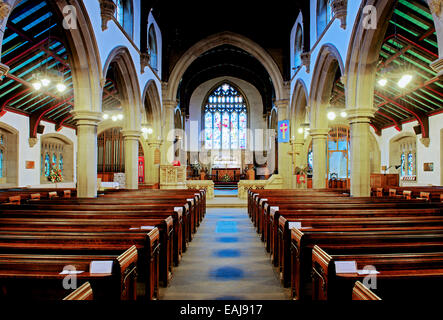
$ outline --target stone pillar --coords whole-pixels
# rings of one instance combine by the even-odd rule
[[[95,198],[97,195],[97,126],[100,121],[102,121],[102,114],[100,113],[89,111],[72,111],[77,127],[77,196],[80,198]]]
[[[437,40],[438,45],[439,49],[439,59],[431,63],[431,67],[437,72],[439,76],[443,76],[443,4],[441,0],[427,0],[430,10],[433,16],[434,23],[436,28]]]
[[[155,164],[155,159],[157,150],[160,150],[162,144],[162,140],[148,140],[147,143],[148,146],[147,151],[145,154],[145,178],[146,184],[156,184],[160,182],[159,171],[159,163]]]
[[[306,189],[307,187],[307,181],[303,184],[297,184],[297,180],[294,170],[298,167],[302,169],[306,167],[306,159],[304,159],[303,155],[304,139],[300,137],[298,133],[295,139],[291,141],[293,156],[293,167],[292,171],[293,175],[292,180],[292,187],[296,189]]]
[[[351,145],[350,149],[351,183],[350,192],[351,190],[351,196],[358,197],[369,197],[371,193],[370,184],[370,122],[374,114],[374,111],[369,109],[355,109],[351,110],[347,110],[348,114],[348,118],[350,125],[350,141]]]
[[[138,168],[139,146],[139,140],[141,133],[140,131],[130,130],[122,130],[122,133],[124,141],[124,146],[125,168],[125,185],[126,189],[134,190],[138,189]]]
[[[174,147],[175,132],[174,131],[175,128],[174,123],[174,117],[175,109],[177,106],[177,101],[165,100],[163,103],[164,116],[163,135],[162,155],[161,164],[166,165],[171,164],[174,159],[175,152]]]
[[[283,179],[283,188],[287,189],[291,187],[292,172],[291,145],[290,143],[278,143],[278,170],[279,174]],[[282,100],[276,100],[275,105],[278,111],[278,121],[288,120],[287,112],[289,105],[289,100],[284,99]],[[288,128],[287,135],[290,135],[290,128]]]
[[[312,129],[310,133],[312,137],[313,163],[313,189],[323,189],[327,187],[326,184],[327,174],[326,170],[327,152],[327,139],[329,131],[328,129]]]

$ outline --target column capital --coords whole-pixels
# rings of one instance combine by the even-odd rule
[[[148,146],[159,147],[161,144],[162,146],[163,141],[161,140],[152,139],[148,139],[147,142]]]
[[[116,10],[116,4],[111,0],[99,0],[100,6],[100,11],[102,22],[102,31],[104,31],[107,29],[107,25],[110,20],[112,20]]]
[[[278,99],[280,100],[276,100],[275,99],[274,104],[278,109],[283,108],[287,108],[289,105],[289,99]]]
[[[10,14],[11,10],[11,5],[4,1],[5,0],[0,0],[0,21],[3,20]]]
[[[178,101],[176,100],[163,100],[163,104],[164,108],[168,109],[169,108],[175,109],[177,107],[178,103]]]
[[[91,111],[85,110],[74,110],[71,112],[77,125],[77,126],[82,125],[97,126],[99,122],[103,121],[102,113],[98,112]]]
[[[327,137],[329,133],[329,129],[311,129],[310,132],[310,136],[314,139],[319,138],[323,138]]]
[[[121,132],[125,140],[139,140],[139,139],[141,136],[141,131],[137,130],[122,130]]]
[[[374,117],[375,111],[374,109],[363,109],[356,108],[358,109],[347,109],[346,111],[348,115],[348,120],[350,124],[355,123],[370,123],[371,119]]]

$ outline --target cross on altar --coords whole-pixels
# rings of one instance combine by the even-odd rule
[[[286,123],[283,123],[282,125],[281,123],[280,130],[282,133],[282,137],[284,141],[286,138],[286,132],[288,129],[288,127]]]

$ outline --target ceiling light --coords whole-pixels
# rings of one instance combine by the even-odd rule
[[[66,89],[66,85],[62,84],[64,83],[59,83],[58,85],[57,83],[57,87],[56,85],[58,91],[60,92],[64,92]]]
[[[109,115],[105,113],[104,115],[103,113],[103,119],[106,120],[109,118]]]
[[[412,81],[413,77],[413,76],[409,74],[405,74],[407,75],[401,76],[403,77],[399,80],[398,85],[400,88],[404,88]]]
[[[383,79],[385,78],[381,79],[378,81],[378,84],[383,87],[387,84],[388,80],[387,82],[387,79]]]
[[[332,121],[336,119],[336,115],[334,111],[333,113],[332,111],[327,114],[328,119]]]
[[[347,112],[343,111],[340,113],[340,115],[342,118],[346,118],[347,116]]]
[[[38,91],[39,90],[42,88],[42,83],[40,81],[36,81],[31,85],[35,88],[34,89]]]
[[[113,115],[111,119],[112,119],[112,121],[116,122],[118,120],[117,116]]]

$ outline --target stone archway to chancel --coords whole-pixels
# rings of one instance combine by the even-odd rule
[[[142,116],[145,112],[141,102],[141,96],[137,74],[133,60],[127,48],[119,46],[111,52],[104,66],[104,81],[102,91],[102,108],[104,119],[100,126],[106,126],[107,123],[114,122],[123,128],[122,135],[124,140],[125,186],[128,189],[138,189],[138,171],[139,141],[141,134],[141,126]]]

